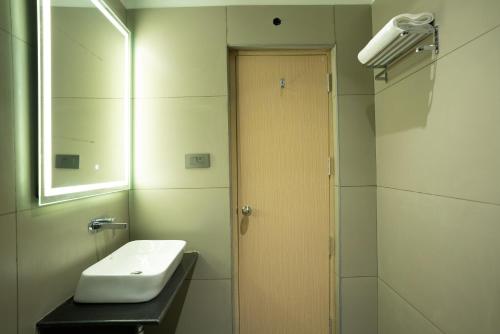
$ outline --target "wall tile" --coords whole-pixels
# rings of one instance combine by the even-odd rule
[[[14,133],[13,129],[14,125],[14,117],[12,97],[13,91],[12,68],[12,57],[11,36],[0,29],[0,79],[0,117],[0,157],[1,155],[0,164],[0,214],[7,213],[11,213],[15,211],[15,172]]]
[[[334,6],[227,6],[228,45],[234,47],[288,47],[309,45],[314,46],[331,46],[335,43],[334,20]],[[275,26],[272,20],[277,17],[281,19],[281,25]]]
[[[348,96],[338,96],[338,129],[339,155],[337,158],[339,162],[339,172],[340,185],[345,186],[376,185],[376,180],[375,123],[374,100],[372,95],[364,95],[362,96],[350,95]]]
[[[467,333],[488,334],[497,333],[500,326],[500,319],[494,315],[500,313],[500,269],[498,265],[498,255],[500,251],[500,206],[390,189],[379,188],[378,195],[379,276],[403,297],[446,333],[453,334],[463,334]]]
[[[368,69],[358,61],[357,56],[359,52],[371,38],[371,6],[367,5],[353,6],[340,5],[335,7],[335,28],[337,52],[338,95],[359,94],[373,94],[374,90],[372,75],[372,70]]]
[[[229,187],[229,147],[227,97],[196,98],[150,99],[141,99],[135,100],[135,121],[134,188],[190,188],[213,187]],[[211,153],[211,167],[206,169],[185,169],[185,153]]]
[[[12,32],[14,36],[28,43],[33,46],[36,46],[37,34],[37,2],[30,0],[10,0],[11,11],[12,17]]]
[[[0,322],[2,325],[2,334],[17,334],[17,279],[16,246],[16,218],[15,214],[9,214],[7,215],[0,215],[0,227],[3,231],[0,234],[0,264],[0,294],[1,298],[0,309]]]
[[[376,187],[342,187],[340,191],[341,200],[340,217],[340,252],[341,277],[364,276],[377,276],[377,242],[376,237],[377,233],[376,196]]]
[[[410,77],[376,96],[377,154],[377,178],[379,185],[495,203],[500,203],[500,180],[497,175],[500,168],[500,142],[498,138],[498,124],[500,124],[500,97],[498,90],[500,83],[500,30],[500,27],[431,65],[421,70]]]
[[[123,23],[127,23],[126,22],[127,9],[124,6],[121,0],[105,0],[108,5],[114,12]]]
[[[441,331],[425,318],[414,308],[403,299],[381,280],[379,280],[378,289],[378,313],[379,315],[378,332],[382,334],[441,334],[444,332]]]
[[[377,0],[373,6],[373,33],[378,32],[388,20],[397,15],[403,13],[408,13],[431,12],[435,14],[436,22],[440,28],[440,58],[459,47],[500,24],[500,16],[496,13],[500,13],[500,2],[495,0],[482,0],[478,2],[473,2],[466,0]],[[409,73],[415,70],[413,66],[399,65],[394,69],[396,73],[389,82],[389,85],[393,84],[399,79],[403,78]],[[424,63],[428,63],[433,60],[431,56],[426,55],[420,60]],[[387,85],[378,81],[376,90],[379,91]],[[419,62],[419,58],[411,62],[415,61]]]
[[[11,19],[10,4],[10,0],[0,0],[0,29],[3,29],[5,33],[6,32],[10,32],[11,30]]]
[[[16,88],[14,92],[15,134],[16,201],[18,211],[36,207],[38,202],[36,198],[37,186],[38,161],[37,132],[37,81],[32,79],[36,74],[36,49],[20,39],[13,38],[13,65],[14,83]]]
[[[145,332],[153,334],[164,334],[168,333],[185,334],[229,334],[233,333],[232,329],[231,280],[192,280],[188,281],[189,285],[185,286],[176,299],[163,324],[158,327],[146,327]]]
[[[181,189],[159,190],[136,190],[132,192],[132,205],[131,212],[132,222],[131,239],[174,239],[187,240],[187,250],[198,250],[200,254],[193,276],[194,279],[226,279],[231,277],[230,217],[229,206],[229,188],[223,189]]]
[[[87,226],[91,219],[100,216],[112,216],[122,221],[127,221],[127,192],[122,192],[59,204],[32,210],[23,211],[18,213],[18,233],[17,238],[18,248],[19,302],[19,334],[35,334],[35,323],[66,299],[72,295],[82,271],[87,267],[99,260],[96,245],[96,236],[88,233]],[[115,238],[122,241],[127,240],[121,234],[129,235],[127,231],[115,231]]]
[[[374,334],[377,330],[377,277],[358,277],[356,278],[345,278],[341,279],[341,334]]]
[[[227,53],[225,7],[205,7],[203,8],[177,8],[132,10],[128,16],[128,21],[134,33],[135,80],[135,97],[142,97],[216,96],[227,95]]]

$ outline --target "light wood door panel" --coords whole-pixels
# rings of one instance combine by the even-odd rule
[[[329,174],[328,166],[329,148],[329,105],[326,79],[328,57],[324,55],[243,55],[236,58],[238,182],[238,209],[247,204],[253,208],[252,216],[245,217],[240,213],[238,217],[239,239],[238,261],[240,334],[328,334],[329,320]],[[280,87],[280,79],[285,79],[285,88]]]

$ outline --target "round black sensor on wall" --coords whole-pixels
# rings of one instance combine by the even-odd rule
[[[273,19],[273,23],[276,27],[277,26],[281,25],[281,21],[282,22],[280,18],[278,17],[277,17]]]

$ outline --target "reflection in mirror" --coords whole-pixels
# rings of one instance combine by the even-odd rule
[[[40,205],[120,190],[129,188],[130,120],[130,33],[101,0],[39,0],[39,17],[40,121]]]

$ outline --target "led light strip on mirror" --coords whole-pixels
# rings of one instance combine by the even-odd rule
[[[38,145],[39,169],[39,186],[38,190],[39,204],[43,205],[106,193],[128,189],[130,184],[131,112],[130,102],[131,94],[131,53],[130,32],[103,0],[91,0],[92,3],[119,32],[124,38],[125,47],[124,64],[125,81],[124,86],[124,98],[123,123],[124,129],[123,142],[125,146],[123,164],[125,171],[125,179],[117,181],[58,187],[53,187],[52,170],[53,164],[52,147],[52,43],[51,0],[38,0],[37,6],[38,14],[38,106],[38,123],[39,141]]]

